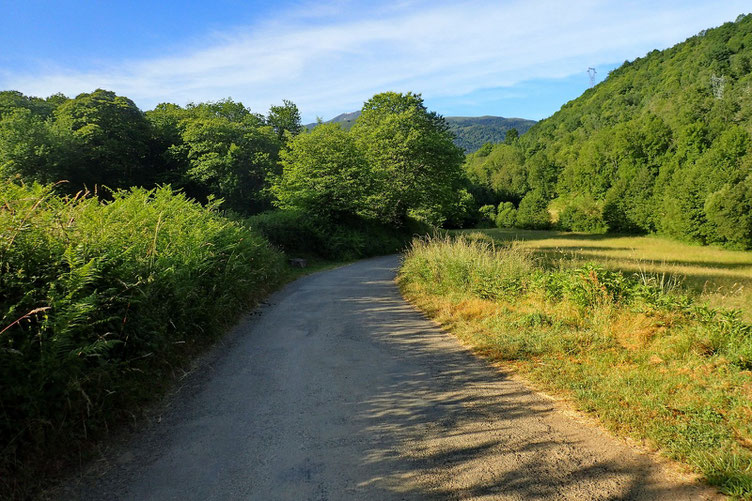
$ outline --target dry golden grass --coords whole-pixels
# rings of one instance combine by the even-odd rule
[[[518,241],[520,245],[552,261],[595,262],[608,268],[629,273],[647,273],[663,275],[668,279],[676,276],[684,287],[714,307],[740,309],[746,321],[752,321],[752,251],[735,251],[713,247],[694,245],[654,236],[634,236],[600,235],[513,229],[484,229],[480,230],[460,230],[460,234],[480,232],[502,242]]]

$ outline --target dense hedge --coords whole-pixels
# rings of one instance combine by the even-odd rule
[[[411,220],[401,227],[379,223],[355,217],[334,222],[325,218],[317,217],[296,210],[279,210],[265,213],[247,218],[248,224],[274,244],[289,254],[314,255],[325,259],[346,260],[393,253],[401,251],[412,239],[415,234],[425,235],[432,230],[428,225]]]
[[[204,207],[169,189],[117,191],[108,203],[86,195],[63,199],[43,185],[22,186],[0,181],[0,452],[0,497],[20,494],[13,489],[34,472],[25,466],[33,458],[38,468],[41,457],[51,458],[64,447],[69,454],[79,444],[104,430],[108,423],[153,393],[175,363],[222,331],[229,321],[278,282],[284,265],[283,255],[272,248],[264,238],[238,223],[222,217],[212,205]]]

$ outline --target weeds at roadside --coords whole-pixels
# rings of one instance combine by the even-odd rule
[[[482,236],[471,235],[467,238],[439,238],[415,241],[404,261],[398,280],[405,295],[485,356],[507,362],[549,390],[567,395],[616,432],[647,440],[668,456],[686,463],[728,494],[740,497],[752,497],[752,326],[743,319],[739,311],[715,309],[687,294],[677,278],[662,273],[624,273],[591,263],[546,260],[518,243],[499,243]]]

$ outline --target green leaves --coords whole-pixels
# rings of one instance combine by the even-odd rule
[[[359,147],[363,152],[372,169],[373,189],[368,201],[381,221],[400,222],[411,213],[420,214],[431,223],[440,224],[459,201],[459,190],[462,186],[463,175],[461,165],[464,157],[461,149],[454,145],[447,124],[441,116],[427,110],[420,95],[388,92],[376,95],[365,103],[361,113],[351,131]]]
[[[169,376],[173,364],[181,362],[183,347],[194,346],[212,338],[254,299],[258,299],[277,282],[284,265],[283,257],[258,234],[219,215],[213,202],[205,208],[168,188],[116,191],[108,203],[90,197],[64,198],[54,195],[50,187],[20,185],[0,180],[0,452],[0,477],[9,478],[7,470],[45,450],[51,455],[60,444],[67,448],[130,408],[147,394],[154,394],[155,383]]]
[[[611,72],[605,81],[586,92],[509,144],[498,144],[469,156],[464,168],[484,196],[482,204],[508,202],[519,204],[517,224],[537,228],[554,221],[546,219],[543,204],[554,215],[563,207],[558,223],[563,228],[589,231],[660,232],[685,240],[752,248],[750,233],[744,213],[747,209],[746,188],[740,187],[752,164],[752,76],[749,63],[752,59],[752,15],[744,15],[735,22],[715,28],[664,51],[654,51]]]
[[[427,111],[420,96],[411,94],[383,93],[375,96],[364,104],[362,112],[349,133],[336,124],[320,124],[309,133],[299,135],[291,140],[282,157],[283,172],[275,181],[272,190],[282,208],[300,210],[335,220],[354,215],[379,222],[401,225],[411,216],[438,225],[455,212],[467,193],[461,191],[463,176],[461,169],[462,153],[453,143],[445,121],[437,114]]]
[[[277,178],[271,190],[277,198],[277,206],[286,209],[298,209],[314,215],[335,220],[354,215],[367,217],[375,215],[366,200],[371,190],[373,181],[371,168],[352,136],[337,124],[323,124],[316,127],[309,133],[301,134],[292,139],[287,149],[282,151],[281,162],[283,169],[282,175]]]

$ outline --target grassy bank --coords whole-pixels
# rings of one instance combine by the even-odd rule
[[[34,490],[40,481],[87,451],[96,439],[105,435],[110,426],[131,418],[141,405],[160,393],[178,367],[222,333],[244,310],[264,296],[285,277],[284,256],[259,235],[242,224],[222,217],[213,206],[203,207],[166,188],[151,190],[136,189],[117,193],[107,204],[91,197],[60,198],[47,186],[20,186],[5,181],[0,184],[0,498],[24,497]]]
[[[481,230],[463,230],[456,233],[468,235],[479,232],[501,243],[514,241],[550,262],[563,261],[576,264],[594,262],[609,269],[632,273],[639,272],[654,273],[674,277],[686,292],[715,307],[740,309],[745,320],[752,322],[752,251],[735,251],[713,247],[688,244],[674,240],[653,236],[594,235],[562,232],[509,229],[485,229]]]
[[[598,264],[583,264],[580,259],[551,259],[540,246],[537,251],[527,244],[498,244],[485,239],[458,239],[417,240],[406,257],[398,279],[404,295],[482,354],[494,360],[503,360],[547,390],[570,397],[582,409],[593,414],[612,431],[644,440],[672,458],[685,462],[727,493],[742,497],[752,497],[752,328],[739,314],[706,306],[659,273],[632,273],[612,270]]]

